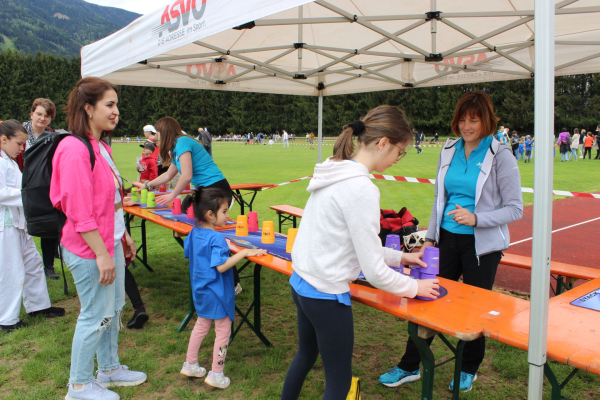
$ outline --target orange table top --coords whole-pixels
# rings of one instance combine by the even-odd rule
[[[553,274],[580,279],[590,280],[591,279],[600,278],[600,270],[598,269],[574,265],[553,261],[551,263],[551,273]],[[501,260],[501,264],[527,269],[531,269],[532,259],[529,257],[505,253]]]
[[[549,310],[547,356],[551,359],[595,374],[600,375],[600,346],[596,345],[600,342],[600,314],[596,311],[572,305],[570,302],[600,287],[600,277],[581,285],[549,300]],[[485,335],[496,340],[524,350],[528,349],[530,311],[525,310],[500,324],[486,328]]]
[[[262,188],[274,186],[273,184],[259,183],[244,183],[240,184],[231,184],[230,186],[232,190],[249,190],[262,189]]]

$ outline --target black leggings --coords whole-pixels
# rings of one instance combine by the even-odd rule
[[[498,265],[503,254],[499,251],[480,256],[478,262],[475,251],[475,242],[474,235],[464,234],[455,234],[440,228],[440,239],[439,243],[440,255],[440,277],[457,281],[462,275],[464,283],[481,288],[492,290]],[[485,354],[485,336],[465,344],[461,371],[471,374],[475,374],[484,358]],[[398,365],[402,370],[411,371],[419,370],[420,356],[418,350],[413,341],[409,338],[404,356]],[[433,337],[426,341],[431,344]]]
[[[352,358],[354,337],[353,324],[353,316],[351,307],[340,303],[336,300],[315,299],[301,296],[292,288],[292,296],[297,308],[299,347],[285,378],[281,400],[287,400],[298,399],[306,376],[313,366],[320,352],[324,368],[326,384],[323,400],[346,400],[350,388],[352,377]]]
[[[587,154],[588,155],[588,159],[591,159],[592,152],[592,148],[590,147],[584,147],[584,152],[583,156],[584,160]]]
[[[133,275],[131,272],[129,267],[125,267],[125,289],[126,293],[130,300],[135,311],[136,310],[144,306],[137,284]]]
[[[58,244],[58,239],[54,238],[41,238],[40,243],[42,252],[43,264],[45,268],[53,268],[55,255],[57,254]]]

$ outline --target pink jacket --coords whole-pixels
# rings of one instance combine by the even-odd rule
[[[74,137],[68,137],[62,140],[57,148],[52,163],[53,170],[50,189],[50,198],[54,207],[64,212],[67,216],[67,220],[63,228],[61,242],[69,251],[84,259],[94,259],[97,257],[80,234],[98,229],[111,257],[114,257],[114,246],[115,184],[114,177],[109,165],[101,154],[98,142],[90,136],[90,140],[95,154],[95,166],[92,173],[89,151],[86,146],[78,139]],[[101,142],[108,152],[112,153],[110,147]]]

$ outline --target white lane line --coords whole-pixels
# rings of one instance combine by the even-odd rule
[[[564,230],[581,225],[598,220],[600,220],[600,217],[593,219],[575,224],[552,231],[552,233],[558,232]],[[532,237],[529,238],[525,239],[516,242],[510,243],[509,247],[510,246],[522,243],[528,241],[532,240]]]

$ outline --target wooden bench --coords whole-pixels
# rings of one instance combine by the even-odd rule
[[[555,295],[559,295],[565,290],[569,290],[573,288],[573,283],[580,279],[592,280],[600,277],[600,270],[592,268],[551,261],[551,276],[556,282],[556,288],[551,288]],[[532,270],[532,259],[528,257],[504,253],[500,264],[519,268]]]
[[[279,232],[282,233],[282,226],[285,221],[291,221],[293,228],[297,228],[297,218],[302,218],[304,210],[300,208],[292,206],[286,205],[278,205],[269,207],[274,210],[275,210],[278,215],[279,227]]]
[[[597,311],[575,306],[570,304],[574,300],[595,290],[600,287],[600,279],[595,279],[549,300],[548,336],[547,341],[547,358],[575,368],[563,382],[559,382],[547,361],[544,367],[544,372],[552,387],[551,400],[558,400],[562,398],[561,390],[579,369],[600,376],[600,347],[596,345],[600,340],[600,319]],[[484,327],[484,335],[489,338],[523,350],[527,351],[529,343],[529,329],[530,310],[511,313],[495,323]]]

